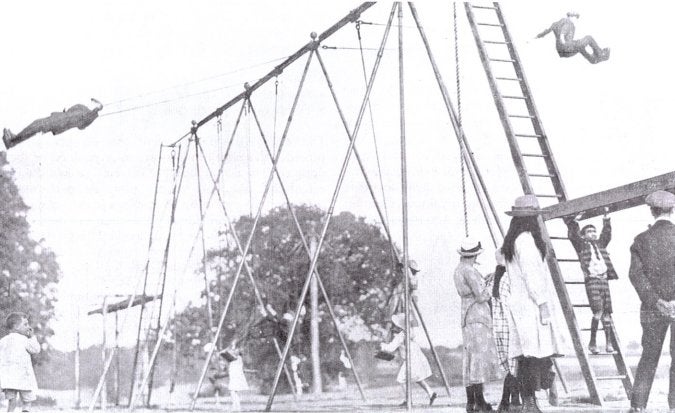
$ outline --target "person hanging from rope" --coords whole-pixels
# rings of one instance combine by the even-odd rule
[[[50,132],[54,135],[60,134],[72,128],[77,128],[82,130],[89,126],[98,116],[99,111],[103,108],[102,103],[92,97],[91,101],[97,105],[92,109],[82,104],[77,104],[61,112],[52,112],[49,117],[38,119],[34,121],[17,134],[12,133],[7,127],[3,131],[3,140],[7,150],[39,133],[46,133]]]
[[[612,334],[613,329],[612,320],[612,304],[608,280],[614,280],[619,279],[606,249],[611,239],[611,223],[608,214],[609,208],[605,208],[602,230],[598,237],[595,225],[589,224],[580,229],[577,221],[581,218],[581,215],[565,220],[568,227],[568,237],[576,250],[584,276],[584,282],[591,310],[593,314],[591,322],[591,335],[589,345],[589,351],[593,354],[598,354],[599,352],[596,342],[596,338],[599,322],[602,320],[606,338],[606,353],[614,353]]]
[[[594,38],[588,35],[578,39],[574,39],[575,31],[575,20],[580,17],[579,13],[573,12],[568,12],[566,17],[555,22],[548,28],[537,35],[536,38],[542,38],[552,31],[556,37],[556,49],[560,57],[566,58],[574,56],[579,53],[583,55],[590,63],[595,64],[608,60],[610,55],[610,48],[600,48]]]

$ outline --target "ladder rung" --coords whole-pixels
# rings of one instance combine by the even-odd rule
[[[565,281],[565,284],[574,285],[583,285],[586,283],[583,281]]]
[[[556,260],[559,262],[579,262],[579,259],[567,258],[560,258]]]
[[[622,380],[626,379],[626,375],[618,375],[614,376],[596,376],[596,380]]]
[[[517,61],[510,59],[496,59],[490,58],[487,60],[495,62],[501,62],[514,63]]]
[[[517,114],[519,115],[508,115],[508,117],[516,118],[520,118],[533,119],[535,118],[535,116],[529,115],[523,115]]]
[[[560,195],[541,194],[535,194],[536,197],[545,198],[556,198],[554,199],[560,198]]]
[[[547,157],[547,156],[543,154],[539,154],[523,153],[522,156],[525,157],[538,157],[543,158]]]
[[[487,6],[471,5],[472,8],[479,9],[489,9],[496,10],[496,7],[491,6]]]
[[[548,174],[528,174],[528,176],[533,177],[550,178],[556,177],[554,176],[556,175]]]
[[[532,134],[515,134],[513,135],[517,137],[532,138],[540,138],[544,137],[542,135]]]
[[[503,27],[503,25],[494,23],[475,23],[479,26],[497,27]]]
[[[572,307],[579,308],[589,308],[590,306],[590,304],[572,304]]]
[[[516,81],[519,82],[523,79],[517,78],[501,77],[497,77],[494,79],[499,80],[512,81]]]
[[[584,331],[591,331],[591,329],[589,328],[582,328],[579,330]],[[600,326],[596,329],[599,331],[603,331],[604,329],[605,328]],[[614,354],[612,353],[606,353],[606,352],[603,354]]]
[[[486,44],[495,44],[506,45],[510,43],[508,42],[502,41],[498,41],[486,40],[482,42]]]
[[[552,240],[569,240],[569,238],[568,237],[556,236],[550,236],[548,237]]]
[[[500,96],[505,99],[512,99],[527,100],[527,98],[522,96],[504,95]]]

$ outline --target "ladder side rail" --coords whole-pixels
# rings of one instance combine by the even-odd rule
[[[500,7],[498,2],[493,3],[493,4],[503,32],[511,58],[514,62],[514,66],[517,76],[520,80],[520,84],[523,94],[526,98],[525,102],[531,115],[534,115],[533,124],[536,134],[541,135],[538,139],[542,153],[547,156],[544,159],[550,173],[556,176],[551,178],[556,194],[559,195],[559,200],[564,202],[567,198],[567,193],[551,149],[538,112],[534,103],[533,97],[523,69],[520,58],[514,45],[509,31]]]
[[[486,73],[488,82],[492,92],[493,97],[503,128],[504,128],[511,153],[523,190],[525,194],[533,194],[534,192],[532,185],[528,176],[527,171],[522,154],[514,134],[513,128],[507,114],[506,109],[494,76],[486,50],[478,30],[471,4],[466,1],[465,6],[468,19],[477,47],[482,64]]]
[[[537,219],[543,237],[548,249],[548,253],[546,259],[551,275],[552,281],[562,308],[564,317],[567,324],[570,335],[589,393],[591,399],[594,404],[603,405],[603,400],[599,395],[597,385],[597,380],[594,372],[590,365],[590,361],[588,356],[584,349],[584,345],[581,340],[580,329],[576,317],[555,253],[543,218],[540,215]]]
[[[625,377],[621,380],[627,395],[630,395],[632,392],[634,379],[632,373],[631,369],[627,366],[619,339],[616,330],[614,323],[612,323],[611,328],[611,333],[615,352],[613,355],[617,368],[619,374]]]

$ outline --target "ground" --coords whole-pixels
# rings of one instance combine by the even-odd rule
[[[397,405],[403,401],[403,389],[394,385],[384,387],[372,388],[366,387],[367,402],[362,401],[355,386],[349,386],[345,392],[332,392],[319,395],[305,394],[296,402],[291,395],[280,395],[275,398],[272,412],[373,412],[406,411]],[[540,406],[544,412],[628,412],[629,403],[619,383],[604,383],[601,390],[607,405],[603,408],[589,404],[584,383],[579,375],[574,373],[578,371],[575,359],[568,359],[560,362],[562,369],[570,388],[567,394],[559,384],[559,393],[562,404],[558,407],[550,407],[544,394],[539,394]],[[434,388],[440,394],[434,406],[428,408],[426,395],[416,386],[414,390],[414,411],[420,411],[458,413],[464,412],[465,396],[464,388],[460,386],[451,387],[451,393],[449,397],[443,387]],[[183,384],[177,386],[173,394],[169,393],[166,387],[157,388],[153,395],[153,401],[162,406],[152,409],[137,409],[138,412],[189,412],[190,395],[194,389],[194,384]],[[650,397],[649,412],[667,412],[668,368],[669,357],[665,356],[662,360]],[[66,411],[71,410],[75,400],[73,391],[60,391],[40,390],[39,395],[52,398],[57,403],[56,407],[35,406],[34,411],[46,411],[51,410]],[[223,397],[218,400],[211,398],[199,398],[195,411],[204,412],[218,412],[229,411],[229,397]],[[267,401],[267,396],[246,392],[242,394],[242,411],[263,411]],[[486,386],[486,399],[496,407],[501,396],[501,381],[493,381]],[[87,407],[87,403],[93,390],[87,389],[82,392],[83,408]],[[125,408],[107,408],[108,411],[129,411]],[[628,360],[632,366],[637,360],[632,357]]]

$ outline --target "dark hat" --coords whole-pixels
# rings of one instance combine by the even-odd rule
[[[598,229],[592,224],[588,224],[581,228],[580,232],[581,234],[585,234],[586,231],[591,228],[596,229]]]
[[[510,216],[518,217],[529,216],[535,216],[543,213],[539,206],[538,201],[535,195],[529,194],[528,195],[524,195],[517,198],[516,199],[512,207],[511,211],[506,211],[505,213]]]

